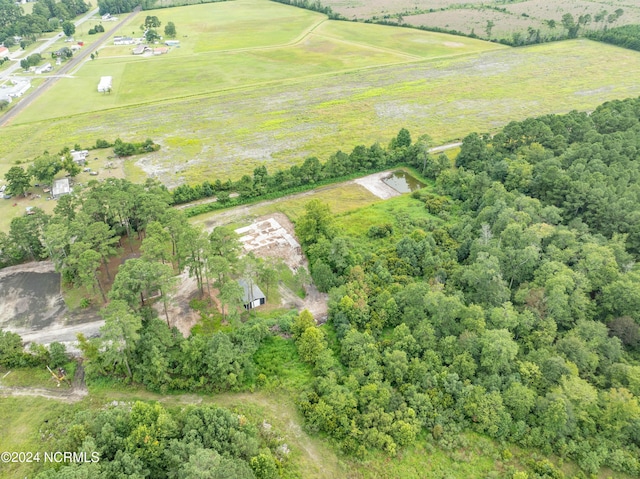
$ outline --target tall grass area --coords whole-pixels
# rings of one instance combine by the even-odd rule
[[[192,223],[204,225],[217,224],[237,223],[237,227],[244,226],[252,223],[256,218],[278,212],[286,214],[290,219],[294,220],[305,213],[305,204],[314,198],[328,204],[331,210],[335,214],[353,210],[383,201],[360,185],[350,182],[345,182],[324,187],[299,194],[246,206],[240,206],[226,210],[216,211],[199,215],[189,219]]]
[[[0,175],[16,160],[31,158],[45,150],[56,151],[66,145],[94,143],[96,139],[121,137],[126,140],[150,137],[164,146],[161,151],[136,159],[135,164],[147,175],[157,177],[169,186],[251,174],[256,166],[264,164],[271,170],[302,162],[304,157],[313,155],[325,160],[339,148],[348,152],[357,144],[387,143],[404,126],[414,135],[429,133],[437,145],[461,137],[472,131],[492,131],[511,121],[542,114],[591,109],[606,100],[640,95],[640,84],[635,80],[640,70],[640,56],[635,52],[586,40],[577,40],[516,49],[506,49],[440,60],[370,68],[353,72],[324,74],[308,79],[294,78],[267,84],[248,86],[237,91],[220,91],[189,99],[170,99],[144,104],[41,121],[34,115],[32,123],[14,124],[3,129],[3,140],[0,144]]]
[[[54,420],[60,415],[80,406],[42,398],[22,396],[24,397],[0,397],[0,451],[15,452],[43,452],[44,445],[41,441],[38,431],[44,422]],[[33,469],[32,464],[8,463],[0,463],[0,479],[11,479],[29,477]]]
[[[312,382],[313,378],[312,369],[309,365],[302,363],[299,358],[296,346],[292,339],[285,339],[279,336],[273,336],[265,340],[254,356],[254,360],[256,364],[256,371],[258,375],[262,374],[266,377],[257,380],[268,390],[275,389],[286,389],[292,391],[299,391]]]

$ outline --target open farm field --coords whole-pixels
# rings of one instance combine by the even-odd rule
[[[247,0],[161,10],[159,18],[164,24],[171,20],[178,25],[180,44],[164,56],[132,56],[130,46],[108,46],[101,49],[98,61],[87,62],[70,78],[61,79],[54,87],[21,115],[19,122],[28,122],[129,105],[153,102],[235,88],[259,85],[269,82],[363,69],[429,58],[478,52],[500,47],[480,41],[436,34],[378,26],[327,21],[325,15],[258,0]],[[147,13],[142,12],[117,32],[121,35],[140,36],[139,26]],[[97,80],[102,76],[113,76],[113,91],[108,95],[96,93]],[[71,89],[77,93],[69,98],[67,94]]]
[[[397,28],[391,29],[387,26],[373,24],[327,21],[318,26],[313,33],[363,45],[368,45],[405,53],[421,58],[436,58],[440,56],[475,53],[492,49],[487,43],[469,38],[452,36],[447,34],[431,33],[427,35],[423,32],[415,29]]]
[[[196,55],[171,58],[171,68],[167,69],[167,57],[151,57],[140,61],[130,56],[104,59],[88,63],[72,78],[61,79],[52,89],[51,93],[40,99],[22,115],[19,121],[27,122],[36,120],[147,102],[161,101],[174,97],[181,97],[234,88],[240,85],[250,85],[296,77],[310,76],[337,71],[408,61],[405,57],[396,54],[350,45],[327,38],[311,35],[298,45],[274,49],[264,49],[204,56]],[[113,92],[109,94],[96,93],[97,78],[108,75],[113,77]],[[84,92],[61,105],[59,98],[72,88]]]
[[[98,138],[139,140],[150,137],[162,145],[160,152],[135,158],[135,165],[149,176],[157,177],[169,186],[217,178],[238,178],[260,164],[266,164],[270,170],[300,162],[304,157],[314,155],[324,160],[339,148],[349,152],[354,145],[388,141],[404,126],[416,135],[429,132],[436,144],[462,137],[472,131],[491,131],[511,121],[542,114],[592,109],[603,101],[639,95],[640,85],[636,80],[640,67],[640,56],[636,52],[585,40],[576,40],[516,49],[505,48],[478,54],[366,68],[360,70],[275,81],[180,99],[172,99],[38,121],[33,109],[24,113],[34,120],[27,124],[18,116],[16,124],[5,127],[0,152],[5,161],[0,167],[2,175],[14,161],[32,158],[45,149],[54,150],[73,144],[90,145]],[[91,84],[92,101],[115,101],[95,92],[95,85]],[[80,101],[75,95],[67,102],[72,106]]]
[[[466,34],[474,34],[484,38],[489,38],[486,33],[486,24],[490,21],[495,24],[491,32],[491,39],[510,38],[514,32],[526,32],[528,28],[538,29],[543,33],[552,33],[552,30],[547,27],[542,20],[488,9],[460,8],[462,9],[440,10],[433,12],[408,15],[403,18],[406,23],[411,25],[435,27],[448,30],[454,30]],[[562,28],[556,28],[559,34]]]
[[[564,14],[569,13],[577,20],[579,16],[588,14],[592,17],[605,10],[611,15],[618,7],[625,11],[623,15],[610,23],[605,20],[598,23],[593,21],[585,27],[589,29],[601,29],[606,25],[612,27],[640,22],[640,5],[630,0],[593,0],[568,0],[560,2],[552,0],[529,0],[513,2],[505,2],[501,0],[484,1],[476,0],[465,1],[451,0],[400,0],[392,2],[385,0],[322,0],[323,5],[351,20],[382,20],[401,23],[408,25],[454,30],[467,34],[473,32],[481,38],[510,38],[515,31],[526,36],[529,27],[551,35],[562,33],[561,20]],[[489,36],[485,30],[488,21],[494,22],[494,26]],[[546,23],[550,19],[558,23],[555,29],[548,28]]]

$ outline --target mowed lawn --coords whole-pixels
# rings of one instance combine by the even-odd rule
[[[231,52],[201,54],[171,57],[173,51],[166,55],[150,57],[141,61],[132,56],[108,58],[88,63],[71,78],[63,78],[45,95],[15,121],[26,122],[123,106],[158,101],[261,84],[269,82],[403,62],[407,61],[406,57],[388,52],[348,44],[324,37],[309,36],[296,45],[274,48],[264,48]],[[113,91],[109,94],[98,93],[96,89],[100,76],[113,76]],[[60,105],[59,97],[71,89],[78,93]]]
[[[493,49],[508,48],[502,45],[465,37],[432,32],[426,32],[416,29],[392,27],[383,25],[347,22],[332,22],[323,22],[314,30],[314,34],[323,35],[351,42],[373,46],[381,48],[390,49],[423,58],[433,58],[479,52]]]
[[[263,0],[240,0],[232,2],[206,4],[141,13],[116,33],[139,38],[142,33],[140,26],[148,13],[156,14],[164,26],[170,20],[176,24],[180,46],[172,48],[168,54],[156,56],[135,56],[131,54],[132,47],[110,45],[102,48],[96,61],[88,61],[69,78],[60,79],[47,94],[36,101],[14,122],[23,123],[137,104],[160,101],[268,83],[274,81],[295,79],[438,57],[465,54],[505,47],[481,41],[422,31],[376,25],[330,21],[324,15]],[[101,76],[113,76],[113,91],[106,95],[97,93],[96,86]]]

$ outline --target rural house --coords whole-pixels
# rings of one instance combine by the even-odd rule
[[[54,180],[51,193],[53,198],[56,199],[66,194],[70,194],[72,190],[71,191],[70,183],[68,178]]]
[[[146,45],[142,44],[137,46],[132,50],[133,55],[140,55],[144,53],[148,48]]]
[[[243,289],[243,305],[246,310],[249,310],[264,304],[266,303],[266,297],[263,293],[258,286],[252,283],[250,287],[248,282],[244,279],[239,279],[238,282]]]
[[[86,159],[90,151],[86,150],[77,151],[75,150],[71,150],[70,153],[72,157],[73,162],[79,165],[80,166],[84,166],[86,162]]]

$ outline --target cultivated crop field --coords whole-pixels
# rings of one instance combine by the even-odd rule
[[[529,28],[540,29],[542,33],[554,34],[563,31],[560,22],[564,14],[569,13],[577,19],[581,15],[589,14],[593,17],[605,9],[610,15],[618,8],[623,9],[624,14],[614,22],[606,24],[610,27],[638,23],[640,19],[640,5],[630,0],[564,0],[560,2],[553,0],[529,0],[513,2],[506,2],[502,0],[471,0],[465,1],[449,0],[366,0],[322,0],[322,4],[349,19],[366,19],[383,20],[417,26],[435,27],[450,30],[456,30],[469,35],[472,31],[481,38],[488,38],[485,29],[488,21],[492,21],[494,25],[490,38],[501,38],[510,37],[515,31],[526,35]],[[607,19],[601,23],[590,23],[587,29],[602,29]],[[555,20],[558,24],[554,30],[547,27],[547,20]]]
[[[103,47],[98,60],[86,63],[72,77],[63,79],[5,128],[0,146],[0,175],[17,160],[29,160],[44,150],[56,151],[66,145],[92,146],[97,138],[139,140],[149,137],[163,145],[161,151],[133,159],[127,171],[143,172],[171,186],[221,177],[237,178],[263,163],[273,169],[300,162],[308,155],[324,160],[338,149],[348,151],[357,144],[385,143],[404,126],[415,136],[428,132],[438,144],[462,137],[472,131],[491,131],[513,120],[549,113],[591,109],[606,100],[639,95],[640,55],[635,52],[582,39],[515,49],[473,39],[395,27],[332,21],[317,13],[262,0],[241,0],[153,11],[163,23],[175,22],[181,46],[160,57],[135,57],[122,47]],[[103,75],[114,76],[114,91],[109,95],[96,93],[97,80]],[[138,35],[146,11],[117,34]]]

